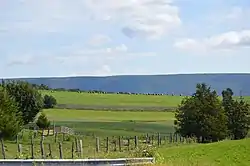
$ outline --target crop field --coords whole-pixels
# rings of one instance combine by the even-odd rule
[[[167,134],[168,133],[173,132],[173,128],[174,114],[171,112],[142,112],[120,111],[109,111],[87,110],[82,110],[60,109],[50,109],[44,111],[49,119],[59,125],[70,127],[76,131],[85,135],[90,135],[94,134],[98,136],[125,136],[145,135],[146,133],[151,134],[159,132],[163,134]]]

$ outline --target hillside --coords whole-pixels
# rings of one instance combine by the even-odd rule
[[[232,166],[237,165],[244,166],[248,166],[250,163],[249,153],[250,149],[250,139],[243,139],[245,140],[231,141],[224,141],[216,143],[207,144],[201,145],[191,145],[177,146],[169,148],[162,148],[159,152],[162,157],[161,160],[167,165],[178,166],[182,165],[182,166],[186,165],[191,166],[191,165],[200,166],[227,166],[231,165]]]
[[[75,77],[53,78],[22,78],[30,83],[41,84],[45,84],[52,88],[78,89],[85,90],[99,90],[113,92],[122,92],[145,93],[166,93],[171,94],[173,93],[177,95],[181,94],[185,95],[189,95],[193,93],[195,89],[195,85],[198,83],[204,82],[210,85],[220,93],[224,89],[230,87],[235,93],[235,95],[239,95],[248,96],[250,95],[250,74],[181,74],[177,75],[133,75],[98,77]]]

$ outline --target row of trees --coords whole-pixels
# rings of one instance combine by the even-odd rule
[[[55,97],[45,95],[44,98],[39,91],[30,84],[26,82],[20,81],[11,81],[5,82],[3,81],[0,85],[0,137],[6,139],[12,138],[14,136],[21,130],[23,126],[29,123],[34,121],[38,113],[44,108],[50,108],[55,106],[56,102]]]
[[[141,93],[125,92],[108,92],[100,90],[82,90],[77,88],[73,89],[57,88],[51,88],[48,86],[44,84],[32,84],[33,87],[39,89],[39,90],[43,90],[60,91],[74,92],[83,93],[81,92],[89,93],[106,94],[119,94],[136,95],[158,95],[156,96],[163,95],[172,95],[172,96],[176,95],[183,96],[182,94],[176,94],[172,93],[168,94],[164,93],[166,94],[160,93]]]
[[[250,108],[249,104],[244,101],[243,98],[237,99],[233,99],[233,91],[229,88],[223,90],[222,95],[222,101],[219,97],[216,91],[211,89],[209,86],[203,83],[204,84],[197,84],[196,88],[196,92],[190,97],[184,98],[175,113],[176,118],[175,123],[176,132],[180,134],[185,137],[195,137],[199,143],[213,142],[221,140],[228,138],[236,140],[245,138],[249,132],[250,126]]]

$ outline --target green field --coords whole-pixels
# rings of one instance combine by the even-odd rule
[[[44,111],[48,117],[51,121],[55,121],[56,125],[62,125],[73,128],[73,129],[86,135],[90,135],[93,134],[101,136],[112,136],[116,135],[117,136],[121,135],[122,136],[131,135],[129,136],[136,135],[142,135],[148,133],[150,134],[159,132],[163,134],[166,134],[173,131],[173,126],[174,114],[170,112],[147,112],[113,111],[109,111],[87,110],[80,110],[58,109],[50,109]]]
[[[81,93],[75,92],[57,91],[53,92],[49,91],[42,91],[43,94],[48,94],[54,96],[57,100],[59,105],[60,104],[85,105],[94,106],[102,106],[100,107],[110,106],[127,107],[131,106],[148,107],[146,106],[155,107],[177,107],[181,102],[181,100],[185,97],[181,96],[177,96],[165,95],[161,96],[145,95],[139,95],[117,94],[107,94]],[[248,96],[243,98],[247,101],[250,101],[250,97]],[[234,98],[238,98],[240,97],[236,97]]]
[[[49,91],[42,91],[43,94],[47,94],[52,95],[56,98],[59,104],[69,104],[90,105],[95,105],[106,106],[110,105],[129,106],[159,106],[176,107],[181,101],[183,97],[179,96],[166,96],[168,95],[162,96],[140,95],[115,94],[103,94],[83,93],[71,92],[57,91],[53,92]]]
[[[201,145],[188,145],[178,146],[167,148],[161,148],[158,153],[161,155],[162,159],[161,159],[164,165],[181,166],[250,166],[250,159],[249,155],[250,149],[250,139],[243,139],[245,140],[233,141],[224,141],[216,143],[207,144]]]

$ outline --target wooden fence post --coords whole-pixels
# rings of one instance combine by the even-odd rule
[[[72,141],[71,153],[71,155],[72,153],[71,158],[74,159],[74,141]]]
[[[18,151],[20,157],[22,154],[22,145],[20,144],[18,144]]]
[[[18,133],[16,136],[16,143],[17,145],[19,141],[18,138]]]
[[[78,154],[79,151],[78,144],[78,140],[75,136],[75,150]]]
[[[63,159],[63,153],[62,150],[63,152],[62,148],[62,144],[63,143],[59,142],[59,151],[60,159]]]
[[[138,146],[138,137],[136,135],[134,139],[135,144],[135,148],[139,147]]]
[[[106,152],[109,152],[109,137],[107,137],[106,140]]]
[[[96,137],[96,152],[99,152],[100,151],[99,138],[100,137]]]
[[[161,140],[160,133],[158,133],[157,138],[157,142],[158,148],[161,144]]]
[[[121,152],[122,151],[121,146],[122,146],[121,143],[121,136],[119,136],[118,141],[119,151]]]
[[[147,132],[146,137],[146,144],[147,144],[151,143],[149,141],[149,134]]]
[[[151,143],[153,146],[154,142],[154,134],[152,134],[151,139]]]
[[[79,140],[79,144],[80,154],[80,158],[84,157],[83,156],[83,141],[81,140]]]
[[[40,144],[41,156],[43,160],[45,156],[44,155],[44,148],[43,141],[40,141]]]
[[[5,151],[4,142],[2,138],[1,139],[1,143],[2,153],[3,159],[6,159]]]
[[[53,120],[53,134],[54,136],[56,132],[55,129],[56,131],[55,123]]]
[[[58,133],[56,132],[54,136],[54,140],[56,144],[57,141],[57,137]]]
[[[127,142],[128,140],[128,152],[130,149],[130,139],[129,136]]]
[[[48,144],[49,154],[50,158],[52,159],[53,158],[52,153],[52,151],[51,144]]]
[[[114,143],[114,151],[117,151],[117,140],[115,138]]]

